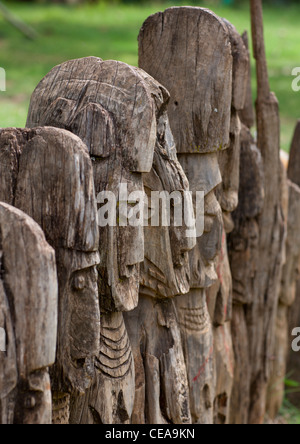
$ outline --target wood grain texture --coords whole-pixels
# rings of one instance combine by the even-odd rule
[[[246,48],[248,52],[249,63],[248,68],[248,75],[247,90],[246,95],[245,104],[243,109],[239,111],[239,115],[242,123],[250,129],[254,126],[255,122],[255,115],[253,103],[252,89],[251,80],[252,76],[250,58],[249,43],[249,39],[247,31],[245,31],[242,36],[243,41]]]
[[[292,182],[300,187],[300,132],[300,120],[299,120],[296,125],[292,142],[290,152],[288,171],[288,179]]]
[[[259,269],[255,279],[255,296],[249,317],[250,333],[250,357],[252,364],[252,377],[250,415],[249,423],[254,424],[263,422],[266,409],[266,397],[268,381],[270,376],[274,347],[276,318],[282,268],[285,231],[284,222],[282,214],[280,189],[281,177],[281,166],[279,157],[280,145],[280,128],[278,102],[274,94],[270,92],[264,43],[262,4],[261,0],[251,0],[252,32],[253,43],[257,74],[257,100],[256,107],[258,139],[257,144],[261,152],[264,163],[265,189],[265,196],[264,205],[258,221],[260,234],[259,247]]]
[[[139,66],[151,75],[169,90],[171,97],[169,109],[169,115],[171,127],[176,143],[178,153],[202,153],[213,152],[227,148],[229,143],[230,109],[232,90],[232,62],[231,47],[227,30],[222,20],[209,10],[194,7],[173,7],[149,17],[142,26],[139,36]]]
[[[82,397],[72,397],[71,404],[70,424],[130,424],[134,401],[135,372],[134,371],[132,351],[122,313],[115,313],[103,314],[101,317],[101,337],[100,350],[97,355],[95,366],[96,366],[96,374],[93,380],[93,384]]]
[[[289,308],[288,321],[288,341],[295,339],[292,333],[294,329],[300,326],[300,289],[299,272],[297,273],[297,265],[299,271],[300,262],[290,263],[291,268],[290,271],[294,278],[292,282],[287,281],[283,281],[285,285],[281,287],[285,289],[284,293],[289,295],[288,300],[290,302],[294,299],[293,305]],[[293,184],[292,188],[294,197],[290,202],[292,214],[296,216],[299,203],[297,201],[297,186],[300,186],[299,170],[300,162],[300,121],[298,121],[295,130],[290,152],[290,157],[288,169],[288,178]],[[288,365],[287,371],[291,379],[300,383],[300,360],[299,353],[289,350]],[[287,395],[294,405],[300,406],[300,397],[298,392]],[[290,247],[292,252],[296,252],[298,243],[298,236],[295,245],[295,250],[291,240],[291,244]],[[288,222],[296,228],[297,221],[294,218]],[[294,238],[295,233],[294,232],[290,239]],[[287,250],[287,265],[288,263],[288,252]]]
[[[289,336],[289,340],[294,340],[296,336],[291,336],[294,329],[300,327],[300,280],[298,280],[296,284],[296,293],[295,302],[289,311],[289,315],[288,319],[289,321],[288,328]],[[292,380],[298,382],[300,385],[300,365],[299,352],[291,351],[290,349],[288,360],[287,372]],[[297,392],[288,394],[288,398],[295,406],[300,407],[300,396],[298,390]]]
[[[32,96],[27,123],[29,127],[40,125],[50,125],[67,129],[80,137],[87,145],[93,161],[96,195],[106,190],[118,195],[120,183],[128,184],[128,193],[143,190],[141,173],[150,171],[152,165],[156,133],[156,123],[154,102],[143,80],[136,69],[120,62],[112,61],[103,62],[100,58],[90,57],[67,62],[55,68],[40,82]],[[138,303],[139,273],[139,265],[144,259],[144,245],[141,227],[107,227],[100,228],[101,258],[99,285],[102,310],[111,312],[132,310]],[[166,93],[162,87],[159,93],[162,97]]]
[[[227,247],[227,236],[234,228],[234,223],[232,219],[232,212],[237,208],[240,174],[241,123],[238,112],[244,108],[246,98],[248,82],[249,60],[248,53],[242,38],[232,24],[223,19],[229,35],[233,60],[232,94],[230,136],[230,145],[228,149],[217,154],[222,178],[222,184],[217,191],[217,196],[222,209],[223,219],[223,228],[222,247],[217,259],[216,268],[219,281],[207,291],[210,312],[214,326],[215,362],[216,386],[214,405],[214,424],[229,424],[231,396],[234,382],[235,361],[231,334],[232,304],[233,299],[232,280]]]
[[[251,371],[251,362],[250,358],[248,314],[256,298],[254,282],[259,269],[259,230],[258,219],[263,207],[264,197],[264,184],[263,167],[261,155],[253,140],[250,131],[246,126],[242,124],[241,141],[240,174],[239,205],[233,214],[234,230],[229,235],[229,258],[232,276],[233,294],[232,336],[235,360],[234,384],[231,397],[230,424],[248,424],[250,403]]]
[[[167,9],[164,13],[155,14],[146,20],[139,34],[139,65],[164,85],[170,92],[169,118],[178,153],[179,160],[189,180],[192,192],[205,191],[205,216],[206,224],[203,236],[197,240],[197,245],[190,255],[191,277],[191,290],[188,297],[175,298],[179,319],[183,318],[180,324],[189,379],[192,418],[194,423],[212,423],[215,392],[214,356],[212,327],[206,302],[205,289],[211,287],[217,279],[215,261],[221,248],[223,226],[221,209],[216,197],[215,190],[221,182],[221,176],[217,152],[228,148],[230,143],[230,117],[231,113],[233,57],[227,25],[212,12],[201,8],[183,7]],[[224,198],[228,207],[235,205],[232,189],[235,178],[228,175],[228,192]],[[243,93],[237,88],[234,94],[237,107]],[[232,154],[223,161],[231,168]],[[237,73],[241,65],[235,56],[235,68]]]
[[[55,361],[57,328],[57,283],[55,257],[53,249],[49,246],[41,229],[29,216],[7,204],[0,202],[0,326],[5,332],[5,338],[6,350],[0,350],[0,424],[51,424],[51,401],[50,380],[48,369]]]
[[[96,267],[99,263],[97,213],[92,167],[86,146],[79,138],[64,130],[52,128],[39,128],[30,130],[7,129],[0,132],[1,177],[3,170],[7,176],[7,189],[0,189],[1,199],[12,198],[10,202],[34,218],[42,228],[48,241],[55,250],[56,256],[59,291],[58,310],[58,333],[56,363],[51,369],[51,379],[54,403],[70,393],[83,393],[89,386],[94,373],[94,359],[99,349],[100,333],[100,315],[97,284],[97,274]]]
[[[126,314],[126,321],[133,350],[136,372],[136,397],[132,420],[137,423],[168,424],[166,423],[181,424],[191,423],[188,380],[178,320],[174,303],[171,298],[189,291],[189,278],[190,274],[188,253],[195,245],[195,239],[186,236],[187,225],[177,226],[175,222],[175,212],[171,210],[170,227],[162,226],[161,221],[158,227],[148,225],[144,230],[145,240],[145,259],[141,269],[140,301],[138,307],[132,312]],[[187,179],[177,158],[175,145],[166,110],[169,97],[167,94],[161,101],[159,94],[160,85],[144,72],[143,76],[155,98],[158,131],[152,170],[143,176],[145,189],[149,201],[149,205],[153,205],[151,192],[178,192],[182,196],[189,188]],[[193,218],[193,208],[191,203],[185,206],[186,215]]]
[[[232,73],[232,108],[236,110],[236,111],[240,111],[244,109],[247,95],[248,82],[249,78],[249,54],[246,46],[243,39],[234,26],[227,19],[222,19],[228,31],[230,43],[231,43],[231,51],[233,60]]]
[[[38,86],[32,97],[27,124],[32,127],[37,124],[52,125],[69,129],[76,134],[87,144],[93,163],[95,188],[97,195],[102,192],[112,192],[120,203],[123,199],[118,195],[120,184],[126,184],[129,193],[144,191],[142,173],[150,171],[152,167],[157,130],[157,109],[156,101],[163,103],[168,99],[168,93],[164,88],[153,81],[154,93],[151,88],[151,80],[147,83],[141,71],[121,62],[111,61],[103,62],[100,58],[91,57],[67,62],[53,69]],[[142,227],[124,226],[115,226],[99,227],[101,264],[98,268],[99,276],[98,282],[101,311],[106,320],[106,329],[110,318],[112,323],[111,328],[115,335],[109,343],[109,350],[106,354],[111,361],[112,368],[117,368],[120,356],[114,345],[124,333],[127,342],[127,332],[123,330],[122,312],[131,310],[137,306],[140,277],[140,264],[144,259],[144,235]],[[134,392],[133,387],[134,368],[130,353],[128,362],[129,368],[118,378],[111,377],[98,365],[93,387],[88,395],[89,400],[80,405],[72,399],[72,407],[85,408],[84,412],[71,412],[71,421],[83,420],[89,418],[98,422],[100,417],[102,422],[127,422],[131,418]],[[123,410],[116,408],[118,397],[125,397]],[[98,398],[106,399],[110,386],[112,402],[97,402]],[[117,215],[118,222],[124,216],[119,208]],[[98,388],[104,391],[102,395],[97,392]],[[101,360],[101,347],[97,358]],[[95,413],[91,417],[89,408]]]

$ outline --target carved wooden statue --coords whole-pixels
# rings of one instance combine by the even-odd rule
[[[142,173],[151,171],[156,135],[156,122],[154,102],[142,78],[136,69],[120,62],[106,61],[93,57],[67,62],[53,69],[40,83],[33,94],[27,122],[28,126],[49,125],[66,128],[78,135],[87,145],[93,162],[96,193],[111,192],[115,194],[120,206],[117,215],[117,226],[100,227],[100,247],[101,263],[99,267],[99,283],[101,315],[101,342],[96,364],[97,370],[93,385],[85,398],[75,400],[72,408],[71,423],[128,423],[131,417],[134,400],[134,369],[132,353],[123,318],[122,312],[131,310],[137,306],[140,275],[140,264],[144,259],[144,235],[142,226],[123,226],[121,222],[127,215],[121,213],[121,202],[128,199],[122,196],[122,187],[127,187],[128,194],[143,190]],[[103,204],[104,200],[100,199],[98,203]]]
[[[1,173],[0,199],[11,203],[29,215],[41,226],[50,245],[55,248],[57,265],[59,293],[58,310],[58,334],[56,362],[51,369],[51,381],[53,396],[53,423],[68,423],[70,394],[83,394],[90,385],[94,372],[94,360],[99,349],[100,333],[100,316],[98,296],[96,267],[99,263],[98,244],[98,232],[95,195],[91,162],[85,145],[79,138],[64,130],[52,128],[38,128],[30,130],[7,129],[2,131],[0,137],[0,163]]]
[[[234,383],[231,396],[230,415],[230,424],[248,424],[250,401],[251,370],[247,318],[247,313],[254,299],[253,279],[257,272],[259,265],[258,258],[259,235],[258,218],[262,210],[264,195],[264,187],[263,168],[261,155],[252,137],[250,130],[254,123],[254,112],[252,99],[250,58],[248,64],[248,82],[246,100],[243,109],[238,112],[242,123],[240,138],[240,178],[238,206],[233,215],[233,223],[234,229],[229,236],[229,258],[232,276],[233,294],[233,300],[231,330],[235,361]],[[245,32],[242,37],[246,48],[248,49],[248,36]]]
[[[189,190],[188,181],[177,159],[175,144],[170,127],[166,110],[170,95],[160,84],[143,71],[138,70],[147,85],[156,105],[157,133],[153,167],[150,173],[144,175],[144,185],[149,207],[158,210],[160,206],[155,206],[155,198],[152,193],[178,193],[173,202],[174,210],[170,212],[170,226],[166,226],[161,222],[154,225],[150,223],[145,228],[145,259],[141,269],[140,301],[137,308],[126,315],[126,322],[134,352],[136,372],[136,390],[135,405],[132,419],[133,423],[165,424],[169,423],[180,424],[191,423],[188,382],[178,322],[172,297],[189,292],[189,262],[188,253],[195,245],[195,236],[189,237],[187,231],[192,228],[182,224],[176,225],[176,204],[180,207],[180,217],[184,213],[190,221],[193,216],[192,201],[184,199],[184,192]],[[162,211],[167,210],[168,202],[163,200]]]
[[[300,121],[298,121],[296,127],[290,152],[290,156],[288,170],[288,179],[294,184],[300,187]],[[300,280],[298,274],[295,291],[295,301],[289,312],[289,341],[297,338],[291,335],[294,329],[300,327]],[[290,351],[290,355],[288,361],[288,367],[287,372],[292,380],[297,381],[300,385],[300,352]],[[290,393],[289,397],[295,406],[300,406],[300,393],[296,389],[295,393]]]
[[[243,126],[241,137],[241,179],[239,195],[239,206],[234,216],[235,230],[230,236],[230,261],[233,279],[233,298],[234,302],[232,326],[232,332],[236,362],[234,389],[232,395],[231,415],[230,422],[236,424],[256,424],[265,421],[267,389],[271,373],[275,339],[277,308],[282,267],[283,250],[285,233],[281,199],[281,168],[279,156],[279,120],[278,103],[275,96],[270,92],[263,36],[262,7],[260,0],[251,0],[253,45],[256,60],[258,92],[257,107],[258,151],[253,142],[249,129]],[[244,110],[240,114],[244,123],[250,126],[252,122],[251,106],[248,98]]]
[[[284,196],[286,204],[287,222],[286,257],[286,261],[283,269],[279,302],[278,306],[276,336],[276,343],[275,347],[272,374],[269,385],[267,411],[270,418],[274,419],[278,414],[284,398],[285,392],[285,380],[287,373],[287,363],[290,347],[292,340],[292,330],[298,326],[298,319],[296,316],[294,325],[289,328],[289,311],[294,309],[294,305],[296,298],[297,280],[298,282],[300,274],[300,243],[299,232],[300,210],[300,199],[299,158],[299,131],[300,125],[298,124],[296,128],[292,144],[288,172],[290,180],[286,184],[287,191]],[[293,370],[289,379],[294,379]],[[283,186],[285,182],[285,175],[284,177]]]
[[[168,9],[163,13],[158,13],[148,18],[142,27],[139,37],[139,65],[169,89],[171,98],[168,110],[171,128],[175,139],[179,160],[189,180],[192,192],[205,191],[205,224],[204,235],[198,239],[197,245],[190,255],[191,275],[191,290],[188,296],[177,297],[176,302],[188,374],[192,419],[194,423],[212,423],[215,386],[213,334],[206,301],[206,291],[217,279],[215,260],[221,248],[223,222],[221,209],[214,191],[221,182],[217,151],[221,151],[227,148],[230,142],[230,114],[232,95],[232,56],[228,32],[222,20],[210,11],[201,8],[184,7]]]
[[[3,347],[0,351],[0,424],[51,424],[51,402],[50,379],[47,367],[55,362],[57,314],[57,283],[55,259],[54,251],[47,243],[40,227],[29,217],[19,210],[1,202],[0,207],[0,327],[4,336]]]
[[[233,213],[234,229],[229,236],[229,256],[232,275],[233,291],[233,306],[231,327],[235,359],[235,369],[233,390],[231,395],[230,424],[248,424],[250,402],[251,366],[249,348],[247,313],[251,308],[255,297],[253,280],[258,272],[259,262],[259,216],[263,208],[264,196],[264,187],[263,168],[261,155],[254,142],[249,129],[243,123],[241,134],[240,175],[239,200],[238,209]]]
[[[232,99],[231,110],[230,145],[228,149],[219,153],[219,161],[222,178],[222,185],[218,191],[218,199],[222,208],[224,225],[223,230],[222,248],[217,261],[218,282],[211,287],[208,292],[208,303],[214,326],[215,363],[216,379],[216,389],[214,407],[214,424],[225,424],[229,423],[230,402],[233,385],[235,364],[231,332],[232,304],[232,280],[227,249],[227,236],[234,228],[231,214],[236,208],[238,204],[238,199],[240,164],[240,140],[241,124],[238,112],[244,108],[248,84],[249,61],[248,52],[241,37],[232,24],[223,19],[229,35],[233,59]]]
[[[244,109],[240,114],[243,122],[249,127],[243,126],[241,138],[242,143],[241,162],[241,179],[239,195],[239,206],[234,216],[235,230],[230,236],[230,261],[233,279],[233,309],[232,332],[236,362],[234,386],[232,396],[230,422],[234,424],[262,423],[266,412],[267,390],[273,369],[277,311],[283,252],[284,226],[281,199],[281,185],[285,184],[281,172],[279,156],[279,125],[278,106],[276,98],[270,93],[264,47],[261,3],[255,1],[250,4],[252,8],[253,38],[257,68],[258,95],[257,106],[258,143],[259,152],[248,129],[252,125],[251,96],[250,92]]]

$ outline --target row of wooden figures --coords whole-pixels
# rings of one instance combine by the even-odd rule
[[[265,85],[257,105],[258,149],[249,131],[254,122],[249,72],[250,65],[246,34],[242,38],[231,24],[206,9],[184,7],[170,9],[146,19],[139,36],[139,68],[93,57],[70,61],[56,67],[40,82],[32,96],[26,129],[0,129],[0,340],[0,423],[111,424],[261,423],[267,410],[276,415],[282,399],[288,329],[288,308],[293,302],[300,245],[297,234],[300,217],[300,174],[299,126],[295,141],[288,183],[279,158],[279,125],[277,101]],[[205,233],[200,238],[186,237],[187,226],[99,226],[97,218],[97,197],[102,190],[118,195],[120,185],[126,183],[129,192],[144,191],[150,197],[152,191],[205,191]],[[191,204],[186,210],[192,219],[194,210]]]

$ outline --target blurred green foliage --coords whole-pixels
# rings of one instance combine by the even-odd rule
[[[133,65],[138,63],[138,54],[137,36],[142,23],[149,15],[173,5],[191,4],[191,0],[140,1],[136,4],[121,4],[120,0],[69,6],[56,4],[37,4],[23,0],[16,2],[10,0],[3,2],[20,18],[37,30],[39,38],[34,41],[29,41],[0,16],[0,66],[7,70],[7,92],[0,92],[0,126],[24,126],[30,96],[36,85],[53,66],[70,59],[93,55],[106,59],[120,60]],[[292,91],[291,84],[293,79],[291,75],[292,69],[300,65],[299,43],[300,39],[299,19],[300,15],[300,4],[287,7],[265,7],[265,36],[271,88],[277,95],[280,104],[282,128],[281,144],[284,149],[288,150],[296,121],[300,116],[299,102],[300,94]],[[220,16],[225,17],[235,25],[240,33],[250,28],[249,2],[238,2],[239,6],[221,5],[219,0],[203,0],[193,3],[199,6],[209,7]],[[252,66],[253,94],[255,98],[255,66],[252,58]]]

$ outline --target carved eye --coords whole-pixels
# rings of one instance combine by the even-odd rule
[[[85,284],[86,284],[84,276],[77,276],[74,278],[73,285],[73,290],[77,291],[81,291],[85,288]]]
[[[27,409],[33,409],[36,405],[36,400],[34,396],[32,395],[28,395],[25,399],[24,403],[24,407]]]

